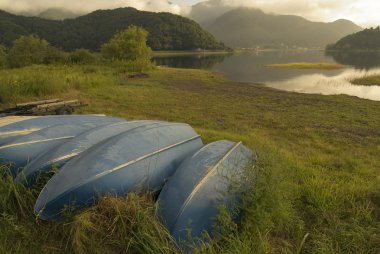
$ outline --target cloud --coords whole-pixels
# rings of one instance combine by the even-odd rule
[[[380,8],[380,1],[376,0],[317,0],[313,1],[301,0],[211,0],[204,3],[204,7],[208,7],[212,8],[216,6],[220,8],[221,6],[228,7],[250,7],[262,9],[264,11],[270,13],[298,15],[314,21],[332,21],[343,18],[352,20],[362,25],[380,25],[380,18],[378,11]]]
[[[17,13],[29,13],[36,14],[48,8],[60,8],[73,11],[79,13],[87,13],[99,9],[112,9],[120,7],[133,7],[142,10],[160,12],[164,11],[180,14],[182,7],[178,4],[173,4],[166,0],[93,0],[89,1],[79,0],[57,0],[53,1],[45,0],[0,0],[0,9],[1,9]]]
[[[0,9],[16,13],[27,13],[36,14],[48,8],[60,8],[72,11],[76,13],[87,13],[99,9],[112,9],[120,7],[133,7],[142,10],[158,12],[165,11],[185,15],[191,12],[189,4],[200,2],[203,7],[209,7],[206,12],[200,13],[199,18],[216,15],[220,12],[227,11],[234,7],[251,7],[258,8],[270,13],[298,15],[314,21],[331,21],[342,18],[349,19],[361,25],[380,25],[380,18],[378,11],[380,8],[380,1],[376,0],[317,0],[313,1],[303,0],[212,0],[204,2],[193,0],[53,0],[0,0]]]

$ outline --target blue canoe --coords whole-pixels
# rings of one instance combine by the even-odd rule
[[[60,115],[58,116],[47,116],[28,119],[19,121],[0,127],[0,146],[10,142],[15,139],[24,135],[26,135],[42,129],[56,125],[63,124],[84,122],[93,121],[108,121],[113,119],[115,122],[123,120],[119,118],[100,116],[96,115]]]
[[[131,191],[139,191],[143,192],[160,190],[168,177],[172,175],[183,160],[198,150],[203,146],[200,136],[188,124],[162,123],[155,126],[145,126],[133,129],[108,139],[85,151],[79,156],[71,160],[63,166],[59,172],[52,177],[40,194],[35,205],[35,212],[41,219],[56,219],[60,217],[60,212],[65,206],[69,206],[73,209],[93,204],[99,197],[108,194],[123,195]]]
[[[29,163],[21,172],[17,178],[18,181],[26,179],[29,185],[33,184],[35,176],[39,173],[49,171],[52,164],[60,168],[61,167],[70,160],[79,155],[86,150],[102,141],[119,134],[138,127],[150,125],[156,125],[160,123],[159,121],[150,121],[138,121],[122,122],[95,128],[85,132],[55,148],[41,155]]]
[[[254,156],[253,152],[240,143],[236,143],[229,141],[218,141],[205,146],[184,162],[164,186],[158,198],[158,205],[157,214],[159,218],[163,220],[179,247],[187,250],[191,244],[196,243],[201,240],[202,233],[206,232],[212,235],[214,222],[215,224],[220,205],[224,205],[227,209],[231,209],[234,203],[238,201],[241,190],[239,184],[242,184],[245,170],[253,160]],[[237,183],[236,187],[231,185],[232,182]],[[190,231],[192,241],[188,239]]]
[[[0,127],[2,127],[10,124],[27,120],[40,117],[41,116],[8,116],[4,117],[0,117]]]
[[[70,140],[79,134],[99,126],[103,126],[108,124],[115,123],[114,119],[107,119],[107,120],[87,122],[81,122],[73,124],[68,124],[58,125],[46,128],[43,129],[18,138],[7,144],[0,146],[0,163],[9,163],[13,177],[17,174],[18,169],[25,166],[31,160],[57,146]]]

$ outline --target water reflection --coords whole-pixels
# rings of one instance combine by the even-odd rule
[[[285,80],[306,74],[322,73],[328,76],[333,76],[341,73],[341,70],[326,71],[322,70],[307,70],[287,69],[269,68],[265,65],[273,64],[277,64],[293,62],[318,62],[335,63],[331,56],[327,56],[321,51],[309,51],[305,52],[291,51],[275,51],[271,52],[247,52],[234,55],[222,62],[215,65],[212,70],[223,72],[228,79],[241,82],[264,83],[271,81]]]
[[[380,68],[376,69],[373,69],[369,71],[363,70],[347,69],[342,73],[333,77],[329,77],[321,74],[302,75],[298,77],[284,81],[278,81],[266,83],[267,86],[278,89],[303,93],[308,93],[328,95],[343,94],[360,97],[361,98],[380,101],[380,86],[364,86],[354,85],[350,83],[350,80],[363,77],[370,75],[380,75]]]
[[[175,68],[181,68],[202,69],[210,69],[218,63],[222,62],[228,57],[233,54],[204,55],[200,54],[195,54],[193,55],[184,55],[172,56],[154,57],[153,59],[157,65],[162,66],[167,66]]]
[[[371,68],[380,66],[380,52],[326,52],[326,55],[329,56],[333,57],[334,60],[338,63],[352,66],[356,68],[370,69]]]
[[[259,83],[263,83],[275,88],[303,93],[338,94],[345,94],[373,100],[380,100],[380,86],[361,86],[353,85],[348,81],[366,75],[380,74],[380,57],[380,53],[372,52],[366,53],[360,52],[326,54],[322,51],[279,51],[277,52],[244,52],[239,54],[229,55],[196,55],[178,56],[156,57],[155,60],[158,65],[163,65],[180,68],[188,68],[209,69],[223,73],[227,79],[240,82]],[[307,70],[287,69],[269,68],[265,65],[274,64],[289,63],[290,62],[315,62],[338,63],[350,66],[344,69],[336,70]]]

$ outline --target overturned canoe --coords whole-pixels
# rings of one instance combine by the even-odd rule
[[[87,122],[81,122],[74,124],[68,124],[58,125],[46,128],[43,129],[18,138],[7,144],[0,146],[0,163],[9,163],[13,177],[17,174],[18,169],[25,166],[29,161],[61,144],[70,140],[79,134],[96,127],[114,123],[114,119],[111,118],[107,120]]]
[[[156,125],[160,123],[159,121],[150,121],[139,121],[121,122],[109,125],[98,127],[85,132],[55,148],[41,155],[29,163],[21,172],[17,178],[18,181],[26,179],[29,184],[33,184],[36,175],[41,172],[45,172],[51,169],[51,165],[53,164],[58,167],[61,167],[70,160],[74,158],[86,150],[102,141],[119,134],[133,129],[138,127],[145,126]]]
[[[157,215],[163,220],[176,242],[178,246],[184,249],[188,249],[191,244],[201,240],[202,233],[206,232],[212,235],[213,227],[219,212],[220,205],[224,205],[227,209],[231,209],[233,205],[238,199],[241,192],[241,186],[243,182],[245,169],[252,161],[254,157],[252,151],[248,149],[240,143],[236,143],[228,141],[220,141],[209,144],[201,149],[192,156],[184,161],[179,168],[163,187],[158,199],[158,206]]]
[[[59,172],[52,177],[40,194],[35,205],[35,212],[41,219],[55,219],[60,217],[61,210],[67,205],[72,209],[92,204],[97,198],[106,194],[123,195],[131,191],[155,191],[160,190],[168,176],[172,175],[182,161],[203,146],[200,136],[188,124],[162,123],[155,126],[144,126],[133,129],[108,139],[90,148],[64,165]]]
[[[0,127],[0,146],[8,143],[17,138],[51,126],[62,124],[85,122],[94,121],[108,121],[113,119],[115,122],[123,120],[119,118],[101,116],[93,115],[60,115],[58,116],[48,116],[33,118],[28,119],[19,121]]]
[[[0,117],[0,127],[2,127],[10,124],[27,120],[39,117],[37,116],[7,116],[5,117]]]

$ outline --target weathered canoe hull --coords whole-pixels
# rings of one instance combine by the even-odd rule
[[[178,124],[162,123],[155,126],[143,126],[115,136],[87,150],[61,168],[60,172],[52,177],[41,193],[35,205],[35,212],[41,219],[55,219],[60,217],[60,212],[65,205],[70,205],[74,207],[81,207],[89,205],[100,196],[110,193],[116,195],[123,195],[131,191],[155,191],[160,190],[168,176],[172,175],[182,161],[203,146],[201,139],[188,124]]]
[[[220,205],[225,206],[228,210],[236,202],[241,192],[240,186],[231,186],[231,182],[241,184],[245,170],[255,157],[253,153],[240,143],[236,143],[228,141],[219,141],[210,144],[204,147],[182,163],[180,167],[168,181],[163,188],[158,199],[158,206],[157,215],[161,218],[180,247],[186,249],[186,245],[192,241],[197,242],[204,232],[212,234],[214,224],[218,214]],[[188,237],[191,231],[191,241]]]
[[[38,116],[9,116],[5,117],[0,117],[0,127],[1,127],[12,124],[14,123],[23,121],[35,118],[38,118]]]
[[[98,127],[85,132],[79,135],[46,153],[43,154],[32,161],[22,170],[17,179],[18,181],[26,179],[29,184],[33,184],[35,176],[39,173],[49,171],[52,164],[60,168],[72,159],[76,157],[86,150],[99,143],[118,134],[131,130],[138,127],[152,125],[156,125],[163,122],[155,121],[150,121],[140,121],[120,122],[113,124]]]
[[[93,115],[60,115],[58,116],[47,116],[27,119],[25,120],[19,121],[0,127],[0,146],[9,143],[18,138],[22,136],[27,135],[36,131],[53,126],[63,124],[76,123],[94,121],[105,121],[105,119],[108,121],[112,119],[116,122],[117,121],[123,121],[123,119],[118,118],[101,116]]]
[[[90,122],[81,122],[73,124],[69,124],[57,125],[40,130],[18,138],[7,144],[0,146],[0,163],[9,163],[12,174],[14,176],[16,175],[19,168],[26,166],[28,162],[32,160],[38,156],[47,152],[51,149],[64,143],[70,140],[79,134],[96,127],[114,123],[114,119],[113,118],[100,121],[98,120]]]

